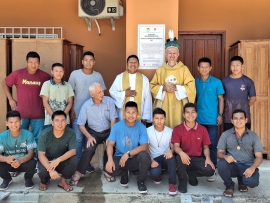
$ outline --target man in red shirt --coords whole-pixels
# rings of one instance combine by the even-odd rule
[[[179,192],[183,193],[187,193],[187,181],[189,177],[189,184],[193,186],[197,186],[198,182],[197,177],[201,177],[204,176],[208,177],[213,175],[215,171],[215,167],[210,158],[210,151],[208,146],[211,142],[206,128],[196,122],[197,114],[195,104],[191,103],[186,103],[183,108],[183,116],[185,120],[183,123],[175,127],[173,130],[171,142],[172,142],[174,146],[174,150],[177,155],[176,157],[179,183],[178,188]]]
[[[11,110],[16,110],[20,112],[22,119],[22,124],[20,128],[28,130],[30,125],[32,129],[36,143],[38,143],[38,138],[40,133],[43,129],[44,125],[44,109],[42,99],[39,95],[43,83],[51,78],[49,74],[39,69],[40,61],[40,57],[38,53],[32,51],[27,54],[26,59],[26,68],[19,69],[13,72],[5,78],[2,82],[2,87],[8,99]],[[15,85],[17,94],[17,102],[13,97],[9,88]]]

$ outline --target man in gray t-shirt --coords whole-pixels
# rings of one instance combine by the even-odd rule
[[[100,73],[93,70],[93,69],[95,62],[95,58],[93,53],[89,51],[88,51],[83,54],[83,56],[82,63],[83,67],[82,69],[76,70],[71,73],[70,77],[68,82],[70,83],[73,89],[75,94],[74,99],[74,104],[72,110],[71,108],[71,113],[72,127],[74,130],[76,134],[76,139],[77,143],[76,154],[77,158],[80,159],[82,154],[82,150],[86,142],[86,138],[85,137],[78,128],[77,121],[81,107],[87,100],[91,98],[89,92],[89,86],[95,82],[96,82],[100,83],[103,89],[106,90],[106,86],[105,85],[102,77]]]
[[[233,111],[231,121],[234,127],[222,133],[217,146],[218,151],[216,156],[220,159],[217,164],[218,171],[220,176],[223,180],[226,188],[223,194],[227,197],[233,197],[234,187],[234,182],[232,181],[232,177],[237,177],[238,181],[238,190],[241,192],[247,192],[248,190],[247,186],[253,188],[259,185],[259,177],[258,168],[262,161],[262,156],[263,148],[259,137],[245,126],[248,120],[246,116],[246,112],[241,109],[237,109]]]

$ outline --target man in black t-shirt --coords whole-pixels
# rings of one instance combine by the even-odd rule
[[[58,186],[68,192],[74,190],[71,186],[67,184],[66,179],[70,179],[72,175],[75,171],[77,166],[76,147],[76,136],[74,130],[66,126],[66,115],[64,111],[55,111],[52,115],[52,127],[47,128],[41,132],[39,139],[38,146],[38,156],[39,160],[38,165],[38,172],[41,182],[39,188],[42,191],[48,190],[47,189],[50,179],[56,179],[60,177],[59,173],[62,174]]]

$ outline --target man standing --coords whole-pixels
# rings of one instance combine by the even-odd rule
[[[219,174],[223,181],[226,188],[223,194],[227,197],[233,197],[234,189],[234,182],[232,181],[232,177],[237,177],[238,181],[238,190],[241,192],[247,192],[248,190],[247,186],[253,188],[259,185],[259,172],[258,168],[263,160],[262,156],[263,148],[260,140],[258,136],[253,132],[248,129],[245,125],[248,121],[246,114],[246,112],[240,109],[236,109],[232,114],[232,118],[231,121],[234,127],[224,132],[221,136],[218,143],[218,152],[217,156],[220,159],[217,164]]]
[[[165,46],[166,50],[165,54],[167,62],[164,63],[161,67],[157,69],[155,74],[153,78],[150,83],[151,93],[155,100],[154,103],[154,108],[159,107],[163,109],[167,113],[167,117],[165,125],[171,128],[175,127],[177,125],[183,121],[182,117],[182,113],[183,105],[188,102],[194,102],[196,94],[195,81],[188,68],[180,61],[178,62],[179,53],[180,45],[178,41],[174,36],[172,29],[169,33],[169,38]]]
[[[210,72],[212,68],[210,58],[204,57],[198,60],[198,69],[201,75],[201,77],[195,79],[196,89],[197,94],[196,97],[196,104],[198,115],[196,121],[200,124],[204,126],[207,130],[210,137],[211,143],[209,146],[210,150],[210,154],[211,160],[216,168],[217,160],[217,152],[218,130],[218,126],[222,124],[223,119],[224,101],[223,95],[224,91],[222,84],[220,80],[210,75]],[[207,181],[214,182],[216,177],[215,174],[211,177],[207,177]]]
[[[255,88],[254,83],[249,77],[245,76],[242,72],[244,68],[244,59],[240,56],[233,56],[230,61],[230,69],[232,72],[232,74],[224,78],[222,81],[225,91],[225,101],[224,124],[224,131],[231,129],[233,125],[231,121],[232,112],[236,109],[242,109],[246,112],[248,121],[247,120],[246,127],[251,130],[251,125],[250,108],[256,101],[256,92]]]
[[[85,148],[86,144],[86,138],[80,131],[77,123],[79,114],[82,106],[87,100],[91,98],[91,96],[88,89],[91,84],[95,82],[101,83],[103,90],[106,90],[106,87],[102,77],[100,73],[93,70],[95,63],[95,57],[93,52],[87,51],[83,54],[82,64],[84,68],[77,70],[73,71],[70,76],[68,83],[70,83],[73,89],[75,94],[74,97],[74,104],[71,110],[71,114],[72,126],[76,134],[77,145],[76,152],[77,159],[80,160],[82,153],[82,149]],[[89,167],[86,172],[93,172],[94,168],[90,166],[89,162]]]
[[[147,131],[149,142],[149,151],[151,158],[151,167],[149,170],[150,175],[154,178],[154,183],[159,184],[161,183],[161,174],[163,169],[168,169],[169,175],[168,181],[169,185],[169,195],[177,195],[176,180],[176,164],[173,147],[173,143],[171,145],[172,129],[164,125],[166,118],[166,112],[160,108],[156,108],[153,112],[153,123],[155,124],[148,128],[147,127]]]
[[[124,119],[124,108],[125,104],[129,101],[134,101],[137,103],[139,112],[138,116],[138,120],[142,121],[142,123],[146,124],[146,121],[151,122],[152,106],[152,98],[149,87],[149,81],[147,77],[139,72],[138,73],[139,62],[139,58],[135,55],[130,55],[127,59],[127,66],[126,71],[118,75],[114,81],[109,91],[111,96],[114,100],[116,107],[117,105],[118,116],[120,120]]]
[[[39,188],[39,190],[43,191],[47,190],[48,185],[51,179],[56,179],[61,176],[58,174],[62,174],[58,186],[67,192],[74,190],[68,183],[67,185],[66,179],[70,179],[72,175],[75,171],[77,166],[76,147],[76,138],[74,130],[66,126],[67,122],[66,119],[67,117],[64,111],[60,110],[56,110],[52,115],[52,127],[49,127],[43,130],[40,136],[38,146],[38,160],[39,158],[38,167],[38,174],[40,178],[41,182]]]
[[[187,174],[189,179],[189,184],[193,186],[197,186],[198,182],[197,177],[209,176],[213,175],[215,171],[215,167],[210,158],[210,151],[208,145],[211,144],[209,136],[206,128],[199,124],[195,121],[197,116],[195,105],[192,103],[186,103],[183,109],[183,116],[186,121],[177,126],[173,130],[172,139],[171,141],[174,145],[174,149],[176,154],[179,184],[178,188],[179,192],[183,193],[187,193]]]
[[[33,184],[32,178],[35,172],[36,162],[34,158],[34,150],[36,147],[36,143],[33,134],[27,130],[21,128],[21,114],[17,111],[9,111],[6,116],[6,126],[10,129],[5,131],[0,134],[0,177],[4,180],[0,186],[0,190],[6,190],[12,182],[12,178],[9,171],[14,171],[25,172],[25,185],[28,190],[34,187],[34,182]]]
[[[49,80],[45,82],[42,86],[40,94],[41,98],[42,96],[43,103],[45,110],[45,120],[44,127],[50,127],[51,125],[51,117],[54,111],[58,110],[62,110],[66,113],[67,117],[67,122],[68,126],[70,124],[69,113],[71,109],[73,104],[73,100],[74,92],[70,84],[66,82],[63,80],[64,72],[64,68],[62,64],[60,63],[53,63],[51,73],[53,77]]]
[[[128,174],[128,170],[139,170],[137,177],[137,182],[139,193],[147,193],[147,188],[144,182],[146,178],[148,170],[149,169],[151,160],[148,151],[148,141],[147,132],[145,126],[140,122],[136,120],[138,115],[138,108],[136,102],[130,101],[125,104],[125,119],[120,121],[114,125],[108,139],[107,149],[108,161],[106,165],[106,171],[110,176],[114,177],[120,174],[121,178],[120,183],[124,188],[128,185],[129,179]],[[116,150],[113,156],[113,149],[115,145]]]
[[[82,156],[78,164],[77,169],[71,180],[70,185],[77,185],[80,178],[85,173],[90,162],[95,152],[98,145],[106,141],[110,133],[110,130],[116,122],[117,114],[115,107],[114,102],[110,97],[104,96],[104,91],[100,83],[94,82],[89,88],[90,93],[91,95],[91,99],[87,100],[83,105],[80,112],[78,119],[78,124],[80,130],[87,139],[87,145],[85,150],[83,151]],[[87,122],[87,129],[85,126]]]
[[[40,61],[40,56],[35,52],[29,52],[26,57],[26,63],[27,67],[22,69],[17,70],[13,72],[5,78],[2,82],[2,87],[9,101],[10,106],[12,110],[16,110],[20,112],[22,119],[22,124],[21,128],[28,130],[30,125],[31,125],[32,130],[36,143],[38,143],[38,138],[40,133],[43,129],[44,125],[44,109],[42,99],[39,95],[43,83],[51,78],[49,74],[39,69]],[[13,98],[9,88],[14,85],[16,86],[17,96],[17,103]]]

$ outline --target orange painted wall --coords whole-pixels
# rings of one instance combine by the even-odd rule
[[[179,0],[165,0],[167,1],[161,0],[128,0],[126,4],[127,11],[126,16],[126,56],[133,54],[138,54],[137,47],[138,28],[138,24],[165,24],[166,31],[165,32],[166,36],[165,37],[167,40],[168,36],[168,31],[172,29],[176,36],[178,29],[178,12]],[[154,74],[155,70],[139,70],[144,74],[151,80]]]
[[[226,30],[226,66],[229,71],[228,62],[229,61],[228,54],[229,46],[238,40],[266,39],[270,39],[270,25],[269,21],[270,17],[270,1],[268,0],[253,1],[249,0],[228,0],[224,1],[210,0],[179,0],[179,31],[189,31],[212,30]]]
[[[78,0],[40,0],[36,1],[30,0],[25,0],[21,1],[15,0],[0,0],[0,27],[63,27],[63,37],[74,43],[80,44],[84,46],[84,51],[89,50],[93,51],[95,53],[96,61],[96,65],[95,70],[99,71],[103,76],[107,87],[109,89],[115,77],[115,75],[121,72],[125,69],[126,37],[126,26],[125,14],[126,10],[124,8],[124,16],[117,20],[116,21],[116,30],[112,32],[110,19],[102,20],[98,20],[101,30],[101,36],[98,35],[98,30],[94,22],[92,22],[92,31],[88,31],[85,21],[78,17]],[[126,0],[122,0],[123,5],[125,8]]]

